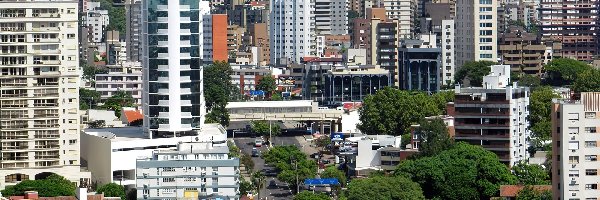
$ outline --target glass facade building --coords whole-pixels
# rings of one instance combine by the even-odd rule
[[[143,69],[144,89],[143,98],[144,120],[144,130],[151,137],[168,137],[186,135],[194,135],[200,129],[204,119],[204,103],[202,81],[202,72],[203,68],[201,58],[202,44],[202,16],[205,9],[201,1],[193,0],[148,0],[143,2],[142,18],[143,22]]]

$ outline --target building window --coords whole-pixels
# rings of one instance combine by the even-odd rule
[[[24,174],[20,174],[16,173],[18,174],[12,174],[5,176],[5,182],[8,183],[13,183],[22,181],[27,180],[29,180],[29,176]]]
[[[480,43],[491,43],[492,42],[492,38],[480,38]]]
[[[575,150],[579,149],[579,141],[569,141],[569,148],[567,149],[571,150]]]
[[[162,182],[175,182],[175,178],[164,178],[163,177]]]
[[[492,19],[492,15],[479,15],[480,20]]]
[[[597,147],[597,141],[585,141],[585,147],[588,148],[592,148]]]
[[[589,119],[593,119],[596,118],[596,113],[594,112],[585,112],[585,118]]]
[[[578,164],[579,162],[579,156],[569,156],[569,164]]]
[[[576,121],[579,120],[579,113],[568,113],[568,120]]]
[[[586,161],[597,161],[597,155],[586,155],[585,157]]]
[[[218,193],[218,188],[213,188],[213,193]]]
[[[492,50],[492,46],[480,46],[480,50],[484,51],[485,50]]]
[[[492,58],[492,54],[480,54],[480,58]]]
[[[597,188],[597,184],[586,184],[585,187],[586,190],[596,190]]]
[[[569,170],[569,177],[579,177],[579,170]]]
[[[480,35],[485,36],[491,36],[492,34],[492,30],[480,30]]]
[[[597,169],[586,169],[586,175],[589,176],[596,176],[597,174]]]
[[[486,4],[491,5],[492,4],[492,0],[479,0],[480,4]]]
[[[585,133],[597,133],[597,131],[596,127],[585,127]]]

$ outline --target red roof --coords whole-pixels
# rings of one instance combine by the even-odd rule
[[[500,197],[516,197],[517,195],[525,186],[521,185],[501,185],[500,188]],[[550,191],[552,190],[552,186],[550,185],[536,185],[532,186],[534,190],[539,191]]]
[[[143,116],[139,111],[133,110],[126,110],[122,112],[124,112],[125,116],[127,119],[128,123],[131,123],[138,120],[143,120]]]
[[[304,57],[303,60],[305,62],[342,62],[342,58],[330,57]]]

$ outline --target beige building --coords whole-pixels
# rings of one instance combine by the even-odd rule
[[[499,42],[499,55],[503,64],[511,66],[511,71],[514,72],[523,73],[532,75],[541,76],[542,74],[543,65],[548,63],[555,55],[560,55],[561,46],[560,43],[554,43],[550,41],[543,42],[534,34],[525,32],[522,28],[510,26],[507,32],[500,35]]]
[[[80,80],[80,74],[78,54],[78,1],[50,1],[46,0],[30,1],[10,1],[0,1],[0,144],[1,148],[0,173],[0,189],[24,180],[42,179],[53,173],[58,174],[74,182],[89,181],[90,173],[81,172],[79,135],[80,129],[78,88]]]
[[[598,190],[598,185],[600,181],[598,174],[598,158],[600,150],[598,143],[600,140],[600,135],[597,131],[600,127],[600,93],[582,93],[579,99],[554,99],[551,116],[552,124],[552,183],[553,199],[563,200],[578,199],[584,200],[593,199],[597,199],[600,195],[600,190]]]
[[[459,68],[465,63],[469,61],[490,61],[497,62],[497,35],[498,13],[497,15],[498,0],[457,0],[456,5],[455,30],[456,67]]]
[[[399,37],[407,39],[412,37],[415,30],[414,25],[416,21],[415,17],[417,10],[417,0],[380,0],[382,5],[385,9],[386,15],[389,19],[398,21],[398,33]]]

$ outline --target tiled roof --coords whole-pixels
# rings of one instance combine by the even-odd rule
[[[128,123],[131,123],[138,120],[143,120],[143,116],[139,111],[131,110],[125,110],[127,111],[123,111],[127,119]]]

